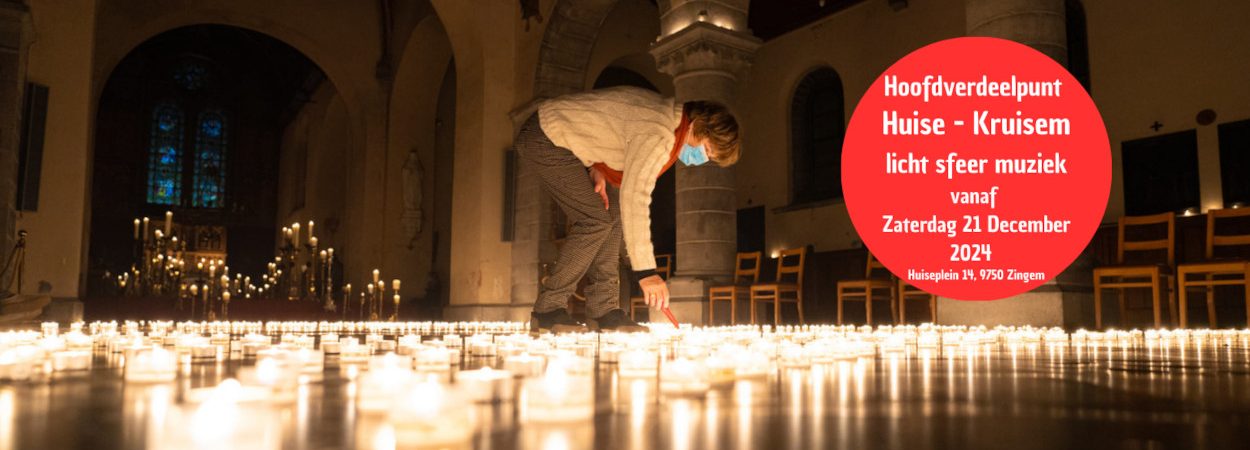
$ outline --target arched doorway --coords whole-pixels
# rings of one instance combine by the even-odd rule
[[[267,262],[272,260],[278,217],[285,212],[280,192],[304,185],[305,179],[280,176],[290,135],[288,125],[316,99],[336,96],[323,93],[334,88],[320,68],[299,51],[269,35],[233,26],[204,24],[181,27],[155,35],[131,50],[113,69],[103,87],[96,112],[89,239],[87,297],[109,297],[115,290],[113,278],[136,262],[137,249],[133,221],[148,216],[154,226],[163,226],[166,211],[171,212],[190,253],[220,254],[233,273],[263,274]]]

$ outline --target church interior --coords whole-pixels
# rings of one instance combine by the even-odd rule
[[[1211,0],[0,0],[0,449],[17,448],[817,448],[1237,448],[1250,413],[1250,45],[1250,2]],[[890,64],[926,44],[964,36],[998,37],[1028,45],[1063,65],[1095,100],[1111,143],[1111,190],[1102,224],[1084,251],[1063,273],[1025,293],[997,301],[961,301],[916,290],[877,263],[852,226],[842,193],[841,145],[857,101]],[[622,252],[620,305],[650,332],[533,334],[526,322],[573,225],[527,161],[517,156],[514,138],[546,98],[627,85],[681,100],[713,100],[729,106],[742,127],[742,159],[731,168],[678,165],[657,179],[649,208],[657,269],[671,293],[670,309],[648,309]],[[588,319],[582,291],[568,300],[573,318]]]

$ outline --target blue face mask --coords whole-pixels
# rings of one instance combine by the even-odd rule
[[[697,146],[692,146],[684,143],[678,157],[681,162],[687,166],[698,166],[706,163],[710,160],[707,156],[703,145]]]

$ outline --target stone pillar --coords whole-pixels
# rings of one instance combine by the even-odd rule
[[[738,75],[748,68],[760,41],[747,32],[746,23],[748,0],[720,0],[706,1],[673,0],[660,2],[662,36],[651,50],[660,71],[673,76],[677,102],[696,100],[714,100],[734,108],[734,91]],[[736,198],[733,170],[709,165],[688,168],[678,165],[676,176],[676,236],[675,275],[670,281],[673,313],[684,323],[706,324],[706,300],[708,287],[732,279],[736,250]],[[651,314],[652,320],[665,320],[661,314]]]
[[[1085,326],[1092,327],[1092,255],[1088,247],[1072,265],[1050,281],[1026,293],[993,302],[964,302],[946,298],[939,298],[938,312],[939,323],[963,325],[1016,325],[1055,326],[1070,328]],[[1067,50],[1064,0],[966,0],[967,35],[993,37],[1016,41],[1030,46],[1067,66]]]
[[[18,0],[0,0],[0,267],[9,256],[15,241],[16,203],[22,102],[25,80],[25,59],[30,26],[28,9]],[[8,277],[0,277],[0,290],[8,286]],[[5,297],[4,293],[0,292],[0,297]]]
[[[1064,0],[966,0],[966,16],[967,32],[969,36],[995,37],[1014,41],[1030,46],[1067,66],[1067,50]]]

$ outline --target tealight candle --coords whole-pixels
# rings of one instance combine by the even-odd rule
[[[703,364],[684,358],[679,358],[664,363],[661,368],[660,387],[662,392],[672,394],[701,394],[709,390],[709,385],[707,369]]]
[[[506,370],[494,370],[488,367],[477,370],[461,371],[456,376],[456,384],[464,386],[464,391],[470,399],[476,402],[485,403],[507,402],[513,399],[513,373]]]
[[[525,353],[504,358],[503,368],[519,377],[527,378],[528,377],[536,377],[542,375],[544,370],[545,359],[541,357],[530,355]]]
[[[658,356],[655,352],[640,350],[632,350],[621,353],[619,360],[619,375],[623,377],[653,377],[657,374],[658,360]]]
[[[382,413],[391,405],[392,397],[412,379],[415,374],[395,354],[386,354],[378,363],[372,364],[369,371],[365,372],[358,383],[357,408],[361,411],[367,413]]]
[[[148,427],[148,441],[153,448],[218,449],[225,448],[267,450],[276,450],[281,447],[281,424],[278,412],[267,404],[267,390],[257,387],[245,387],[233,379],[228,379],[216,387],[195,389],[187,393],[188,404],[172,408],[163,419],[164,427]]]
[[[402,391],[401,395],[395,396],[387,418],[394,428],[395,443],[397,448],[410,448],[414,447],[435,448],[457,446],[468,442],[472,435],[472,418],[468,402],[464,401],[458,391],[446,387],[437,381],[429,380],[413,384]]]
[[[445,372],[449,371],[453,363],[453,351],[448,349],[435,347],[426,347],[417,352],[414,359],[415,365],[415,369],[419,372]]]
[[[594,414],[594,405],[593,390],[590,376],[570,374],[560,359],[552,361],[541,378],[528,379],[524,381],[524,399],[522,417],[529,422],[576,422],[590,419]]]
[[[125,363],[125,380],[136,382],[160,382],[171,381],[176,377],[177,361],[176,354],[158,347],[144,347],[131,352]]]

